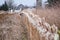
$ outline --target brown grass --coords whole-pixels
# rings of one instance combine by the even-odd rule
[[[21,17],[19,14],[8,14],[10,13],[6,14],[3,14],[5,13],[7,12],[2,12],[4,13],[2,14],[0,14],[0,40],[40,40],[40,37],[38,32],[36,28],[34,28],[34,26],[30,23],[29,22],[27,17],[22,15]]]
[[[35,27],[34,29],[34,26],[30,23],[29,22],[27,17],[23,15],[21,16],[18,14],[5,14],[3,13],[7,13],[5,12],[2,13],[4,14],[0,14],[0,40],[40,40],[40,37],[39,33]],[[60,17],[60,12],[59,11],[60,9],[56,8],[57,9],[50,8],[52,9],[38,9],[33,11],[33,12],[41,17],[45,17],[47,22],[51,24],[52,26],[52,24],[56,24],[58,27],[60,29],[59,25],[60,27],[60,19],[59,21]],[[44,40],[44,38],[42,39]]]
[[[20,15],[16,14],[0,14],[0,40],[27,40],[28,36],[27,38],[27,32],[25,31],[26,29],[27,28],[23,28],[25,27],[21,25],[21,20]]]
[[[40,36],[39,33],[35,27],[34,29],[34,26],[29,22],[27,17],[25,16],[21,16],[22,20],[22,22],[21,20],[22,24],[24,24],[28,31],[27,30],[28,34],[28,40],[40,40]]]
[[[37,8],[38,9],[34,12],[41,17],[45,17],[47,22],[51,24],[52,26],[52,24],[56,24],[56,27],[57,25],[60,30],[60,8],[52,8],[48,9],[50,8],[45,9],[41,9]]]

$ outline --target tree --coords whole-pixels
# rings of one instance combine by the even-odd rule
[[[7,11],[8,9],[8,7],[6,1],[5,2],[0,8],[0,10],[2,10]]]
[[[49,4],[51,5],[55,5],[60,3],[60,0],[48,0]]]

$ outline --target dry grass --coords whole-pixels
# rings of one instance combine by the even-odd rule
[[[1,14],[0,15],[0,40],[40,40],[40,36],[39,33],[35,27],[34,29],[34,26],[29,22],[27,17],[23,15],[21,16],[18,14],[4,14],[5,13],[7,12],[0,12],[1,13],[3,13]],[[60,27],[60,19],[59,21],[60,17],[60,10],[59,12],[60,9],[56,8],[57,9],[50,8],[52,9],[38,9],[33,11],[33,12],[41,17],[45,17],[47,22],[51,24],[52,26],[52,24],[56,24],[59,28],[60,29],[59,25]],[[44,38],[42,39],[44,40]]]
[[[28,34],[27,32],[28,36],[28,40],[40,40],[39,32],[38,32],[36,28],[33,28],[35,27],[31,24],[26,16],[21,16],[22,20],[23,21],[21,21],[24,26],[25,24],[25,28],[26,27],[28,31],[27,30]]]
[[[16,14],[0,14],[0,40],[27,40],[27,34],[26,30],[25,32],[26,28],[23,28],[25,27],[21,25],[21,20],[20,15]]]
[[[57,25],[60,30],[60,8],[53,8],[47,9],[49,8],[45,9],[38,9],[37,7],[37,11],[36,9],[35,14],[39,15],[41,17],[45,17],[47,22],[51,24],[52,26],[52,24],[56,24],[56,27]]]
[[[54,38],[52,37],[52,34],[54,36],[54,34],[58,31],[55,31],[55,28],[56,26],[51,26],[51,25],[49,25],[48,22],[46,26],[44,23],[46,23],[46,21],[43,20],[43,19],[40,19],[41,18],[34,14],[32,11],[30,11],[30,9],[29,10],[24,10],[21,12],[21,15],[24,15],[22,16],[22,22],[26,27],[28,31],[28,35],[29,35],[30,40],[49,40],[49,39],[52,40],[53,39],[54,40]],[[41,27],[44,27],[42,28],[43,31],[41,32],[41,30],[40,30]],[[47,31],[43,32],[44,31],[43,29],[46,29]],[[51,33],[51,35],[47,33],[50,32]],[[51,29],[51,27],[55,27]],[[51,30],[49,31],[49,30]],[[41,21],[42,20],[42,21]],[[47,25],[48,25],[48,26]],[[46,34],[47,34],[47,35]],[[45,36],[44,35],[45,35]]]
[[[36,28],[34,28],[34,26],[29,22],[27,17],[23,15],[21,16],[18,14],[10,14],[6,12],[4,12],[2,11],[0,15],[0,40],[40,40],[39,32],[38,32]],[[4,14],[5,13],[7,14]]]
[[[37,8],[37,10],[33,11],[35,14],[39,15],[40,17],[45,17],[46,20],[50,25],[55,24],[57,26],[60,31],[60,7],[54,7],[54,8],[53,7],[52,8],[46,8],[47,9]],[[60,34],[59,35],[60,36]],[[60,37],[59,38],[60,38]],[[60,39],[59,39],[60,40]]]

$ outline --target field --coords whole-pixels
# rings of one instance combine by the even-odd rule
[[[55,24],[60,30],[60,10],[59,12],[60,8],[53,8],[47,9],[49,8],[45,9],[38,9],[37,7],[37,11],[34,12],[41,17],[45,17],[46,20],[50,25]]]
[[[34,24],[29,22],[32,21],[32,20],[29,21],[28,19],[30,18],[26,16],[25,13],[20,14],[20,12],[18,13],[12,13],[12,14],[8,12],[4,11],[0,11],[0,40],[45,40],[45,38],[46,36],[42,38],[39,36],[42,35],[38,33],[40,32],[37,30],[38,29],[34,27],[36,26],[32,25]],[[60,30],[60,10],[59,12],[60,9],[59,8],[55,8],[54,10],[54,8],[48,9],[37,9],[39,8],[31,10],[33,11],[33,14],[35,14],[39,16],[41,18],[43,18],[44,17],[47,23],[48,22],[50,25],[51,27],[54,23]],[[32,15],[28,14],[30,16],[34,19]],[[30,12],[26,11],[24,12],[28,13]],[[39,18],[35,19],[38,20],[38,19]],[[54,27],[53,29],[55,30]],[[49,29],[49,28],[48,27],[48,29]],[[51,32],[52,32],[52,31],[51,30]]]

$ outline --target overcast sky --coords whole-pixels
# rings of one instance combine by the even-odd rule
[[[36,0],[14,0],[14,4],[16,4],[16,6],[20,5],[21,4],[29,6],[33,6],[36,5]],[[4,4],[4,1],[6,0],[0,0],[0,5]],[[42,0],[42,4],[43,3],[48,0]]]
[[[4,2],[4,0],[0,0],[0,4],[1,6]]]
[[[14,0],[14,4],[18,5],[21,4],[25,5],[32,6],[36,4],[36,0]],[[6,0],[0,0],[0,5],[4,4],[4,1]]]
[[[15,0],[15,3],[19,5],[20,4],[29,5],[27,6],[32,6],[36,4],[36,0]]]

